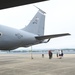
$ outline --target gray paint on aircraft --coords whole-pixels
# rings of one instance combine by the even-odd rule
[[[39,9],[35,16],[33,18],[28,25],[29,26],[27,26],[22,29],[21,30],[9,27],[1,25],[0,26],[0,50],[10,50],[15,49],[19,47],[27,47],[38,44],[42,43],[46,43],[50,41],[49,40],[52,38],[63,36],[70,35],[69,33],[60,34],[48,35],[44,35],[44,31],[45,17],[45,12],[38,8]],[[47,41],[44,40],[47,39]]]

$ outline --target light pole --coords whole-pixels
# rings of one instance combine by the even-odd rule
[[[32,50],[32,45],[31,48],[31,59],[33,59]]]

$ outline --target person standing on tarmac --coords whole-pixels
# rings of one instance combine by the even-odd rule
[[[51,59],[53,54],[52,53],[50,50],[48,51],[49,59]]]
[[[64,51],[60,50],[59,54],[59,58],[60,60],[63,56],[63,52]]]
[[[58,49],[56,54],[57,58],[59,57],[59,53]]]

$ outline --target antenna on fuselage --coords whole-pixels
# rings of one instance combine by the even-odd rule
[[[40,9],[38,10],[44,14],[46,14],[46,12],[45,12],[36,6],[34,5],[37,9]]]

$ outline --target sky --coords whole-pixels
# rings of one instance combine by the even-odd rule
[[[45,27],[44,35],[49,35],[63,33],[70,33],[71,35],[72,36],[67,36],[56,38],[51,39],[48,43],[45,43],[33,46],[33,49],[44,49],[59,48],[57,49],[62,48],[75,48],[75,0],[51,0],[47,1],[35,3],[24,5],[10,8],[6,9],[0,10],[0,24],[3,25],[11,27],[18,29],[20,29],[28,25],[28,24],[37,12],[39,10],[35,7],[34,6],[34,5],[38,7],[44,11],[46,12]]]

